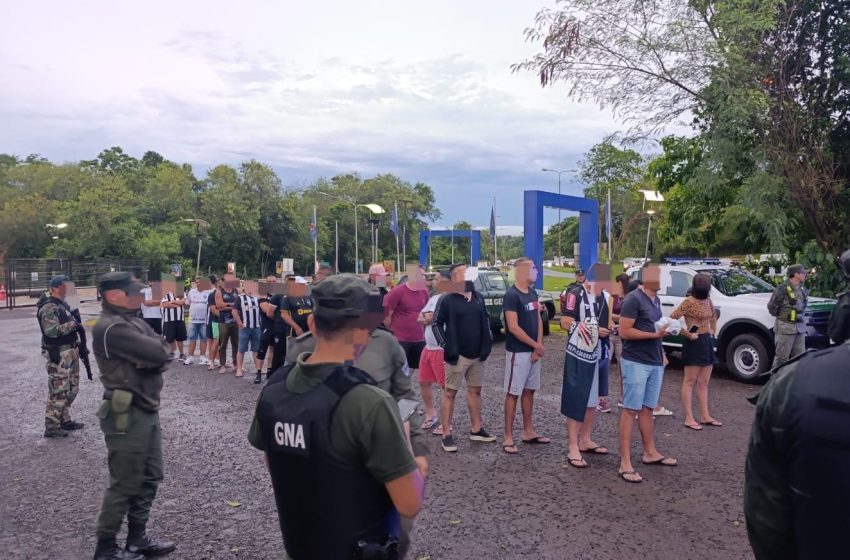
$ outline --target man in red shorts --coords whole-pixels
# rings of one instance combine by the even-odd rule
[[[431,326],[435,310],[444,291],[444,287],[450,276],[446,270],[439,270],[434,277],[433,285],[437,292],[434,296],[431,296],[419,315],[418,322],[425,327],[425,347],[422,351],[419,363],[419,380],[422,399],[426,409],[426,419],[422,426],[424,430],[434,428],[433,434],[442,436],[442,428],[434,404],[432,385],[437,384],[442,388],[445,383],[445,375],[444,352],[438,343]]]

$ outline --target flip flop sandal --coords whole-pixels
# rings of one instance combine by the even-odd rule
[[[625,481],[631,483],[641,483],[643,480],[637,472],[633,470],[629,471],[618,471],[618,476]],[[629,476],[635,476],[638,478],[626,478]]]
[[[715,420],[711,420],[713,421],[704,421],[699,423],[706,426],[719,427],[723,426],[722,422]]]
[[[694,423],[696,424],[684,424],[685,427],[695,431],[702,431],[703,429],[701,425]]]
[[[588,468],[589,464],[582,458],[578,459],[568,458],[568,464],[575,468],[581,469]]]
[[[510,445],[503,445],[503,451],[508,454],[518,454],[519,452],[517,447],[514,443]],[[513,452],[508,450],[513,449]]]
[[[436,418],[432,419],[426,419],[422,424],[422,429],[426,430],[431,429],[437,427],[440,423],[440,421]]]
[[[539,436],[539,435],[529,439],[523,439],[521,440],[523,444],[547,444],[552,443],[550,439],[544,436]]]
[[[642,460],[642,463],[646,465],[662,466],[669,467],[673,467],[678,466],[678,461],[670,457],[665,456],[655,460],[649,461]]]
[[[432,432],[433,435],[438,436],[443,436],[443,430],[441,425],[437,425]]]
[[[218,373],[221,374],[225,374],[226,372],[225,368],[223,367],[219,369]]]
[[[602,446],[597,446],[597,447],[585,449],[579,449],[583,453],[590,453],[600,455],[605,455],[609,454],[609,450]]]

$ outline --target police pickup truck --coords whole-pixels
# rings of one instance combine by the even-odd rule
[[[478,277],[474,283],[475,289],[483,296],[489,316],[492,333],[498,333],[504,328],[503,311],[502,307],[504,296],[509,286],[506,273],[493,270],[480,270]],[[538,300],[540,304],[540,310],[543,322],[543,336],[549,336],[549,320],[555,316],[555,305],[552,296],[544,292],[538,292]]]
[[[657,296],[661,299],[663,315],[668,316],[684,300],[696,273],[706,273],[712,277],[713,285],[710,296],[719,315],[717,323],[716,350],[719,362],[724,363],[733,376],[741,381],[750,382],[771,368],[774,355],[774,319],[767,310],[767,303],[774,289],[772,285],[741,269],[715,264],[661,264],[661,286]],[[835,304],[834,300],[811,297],[805,315],[807,330],[806,344],[808,348],[820,348],[828,346],[830,342],[827,332],[830,313]],[[666,351],[681,351],[683,338],[679,336],[667,336],[663,341]],[[640,268],[632,267],[627,270],[627,274],[634,279],[639,277]]]

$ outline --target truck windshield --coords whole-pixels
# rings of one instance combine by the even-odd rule
[[[505,278],[502,274],[489,274],[484,277],[486,277],[486,281],[489,286],[490,290],[497,291],[506,291],[508,286],[507,285]]]
[[[708,269],[697,271],[712,276],[713,280],[713,285],[722,293],[727,296],[733,296],[757,293],[772,293],[774,289],[772,285],[745,271],[737,269]]]

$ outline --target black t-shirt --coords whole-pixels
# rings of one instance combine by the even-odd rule
[[[267,314],[261,309],[260,313],[261,321],[261,326],[263,331],[269,331],[273,329],[275,321],[273,318],[269,318]],[[258,304],[262,305],[264,303],[271,303],[271,297],[262,297],[258,299]]]
[[[269,299],[269,303],[275,307],[274,312],[273,333],[277,336],[281,336],[285,337],[289,336],[291,328],[285,323],[281,317],[280,311],[282,307],[285,296],[281,294],[275,294]]]
[[[208,316],[207,314],[208,319],[207,323],[210,325],[218,321],[218,317],[209,310],[209,306],[215,306],[216,304],[215,299],[216,291],[214,288],[209,294],[207,299],[208,307]]]
[[[469,301],[462,295],[449,299],[454,309],[455,324],[449,328],[456,328],[459,355],[471,359],[478,359],[481,352],[481,326],[482,322],[479,305],[474,297]]]
[[[280,309],[288,311],[296,324],[305,332],[308,330],[307,317],[312,313],[313,305],[312,298],[308,296],[284,296]]]
[[[503,309],[505,313],[509,311],[516,312],[519,327],[533,340],[538,340],[538,333],[540,308],[537,294],[535,288],[530,288],[525,294],[514,286],[510,286],[506,292],[503,301]],[[505,323],[505,349],[510,352],[532,352],[533,348],[518,340],[510,331]]]
[[[626,318],[635,319],[634,327],[643,332],[656,332],[655,322],[662,318],[662,314],[660,300],[656,297],[652,299],[639,288],[626,295],[619,316]],[[663,351],[661,339],[649,339],[633,340],[623,339],[623,347],[622,358],[643,364],[659,366],[663,365]]]
[[[238,297],[235,290],[230,292],[221,289],[221,296],[225,304],[231,304],[235,310]],[[231,309],[219,310],[219,324],[235,324],[236,321],[231,312]]]

